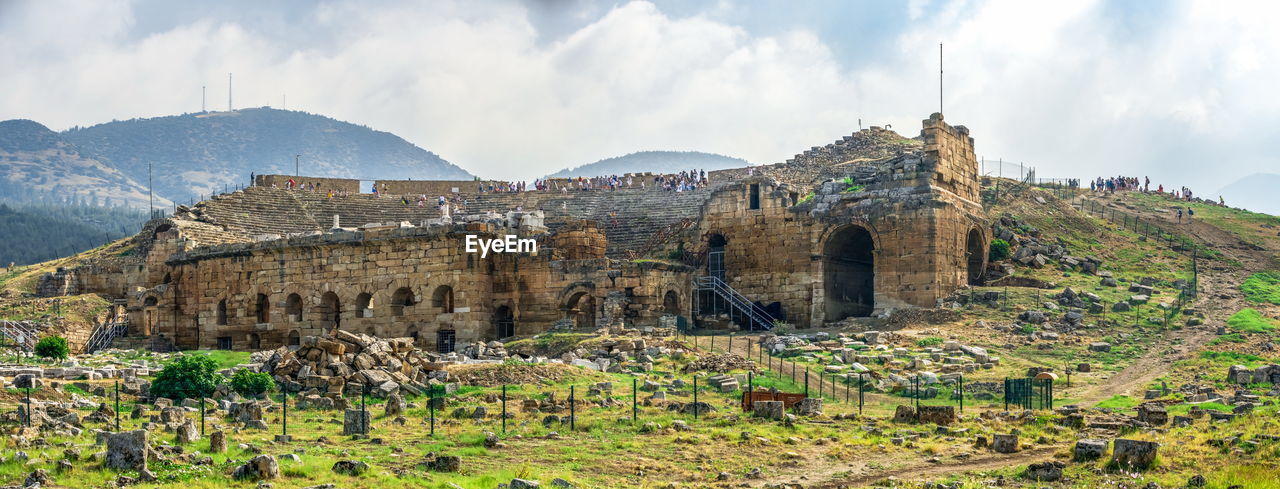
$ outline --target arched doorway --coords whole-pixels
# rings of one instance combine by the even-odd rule
[[[250,333],[248,336],[248,348],[251,350],[261,350],[261,336],[257,333]]]
[[[300,333],[296,330],[292,330],[289,334],[287,340],[287,346],[300,346]]]
[[[452,287],[445,285],[441,285],[435,289],[432,295],[432,307],[437,308],[440,313],[454,313],[454,299]]]
[[[567,316],[572,319],[576,328],[591,328],[595,327],[595,298],[585,291],[576,293],[569,298],[565,308]]]
[[[722,234],[712,234],[708,240],[707,271],[708,275],[715,277],[721,280],[725,280],[727,266],[725,260],[725,249],[727,245],[727,240]]]
[[[302,300],[299,294],[295,293],[290,293],[286,299],[286,314],[290,322],[298,322],[302,320],[302,315],[303,309]]]
[[[228,321],[227,306],[226,299],[223,299],[218,302],[216,310],[216,325],[227,325]]]
[[[408,287],[401,287],[394,292],[391,299],[391,312],[393,316],[400,316],[405,314],[405,308],[412,307],[415,303],[414,293]]]
[[[158,313],[157,309],[158,303],[158,299],[153,296],[149,296],[144,299],[143,306],[144,319],[143,323],[142,332],[143,336],[150,336],[156,329],[156,324],[158,317]]]
[[[673,289],[665,293],[663,301],[663,311],[668,314],[676,315],[680,314],[678,294]]]
[[[966,259],[968,283],[971,285],[981,285],[982,281],[984,262],[986,257],[983,248],[983,240],[980,232],[976,229],[971,229],[967,235],[966,246]]]
[[[340,300],[336,293],[330,291],[322,294],[320,306],[317,310],[318,311],[322,327],[340,328],[341,314]]]
[[[362,293],[358,294],[356,300],[356,313],[357,317],[366,318],[373,317],[373,306],[372,295],[363,291]]]
[[[826,311],[826,321],[836,321],[850,317],[863,317],[870,316],[874,309],[874,243],[870,234],[866,229],[859,226],[847,226],[836,231],[828,238],[823,250]]]
[[[499,307],[496,311],[494,316],[495,322],[495,332],[497,340],[511,337],[515,335],[515,327],[512,309],[508,306],[504,305]]]
[[[269,298],[266,294],[258,293],[256,297],[256,304],[255,313],[257,323],[262,324],[270,322],[270,305]]]

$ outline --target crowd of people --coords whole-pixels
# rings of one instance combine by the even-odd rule
[[[1099,177],[1090,182],[1090,190],[1096,193],[1102,193],[1113,194],[1117,192],[1136,191],[1147,193],[1152,193],[1150,177],[1144,177],[1140,180],[1136,177],[1116,176],[1107,178]],[[1167,192],[1162,183],[1158,184],[1154,191],[1155,193],[1168,195],[1178,200],[1189,202],[1195,200],[1195,195],[1189,187],[1183,186],[1177,189],[1171,189]],[[1195,213],[1193,208],[1189,206],[1184,209],[1180,206],[1175,209],[1174,213],[1178,222],[1182,222],[1184,216],[1191,218]],[[1220,195],[1217,201],[1217,205],[1225,207],[1225,199]],[[1201,199],[1201,203],[1214,204],[1212,200]]]

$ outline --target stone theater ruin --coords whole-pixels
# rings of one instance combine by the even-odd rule
[[[122,300],[130,318],[129,335],[148,338],[154,348],[262,349],[299,344],[300,338],[334,328],[391,337],[413,337],[421,347],[450,352],[456,343],[534,334],[555,328],[586,328],[624,323],[636,327],[695,323],[704,327],[769,328],[776,320],[806,328],[883,314],[902,308],[925,307],[982,276],[990,238],[979,200],[979,175],[972,140],[966,127],[948,125],[935,113],[915,139],[873,126],[779,164],[710,172],[709,184],[687,192],[664,191],[652,183],[654,175],[634,175],[635,186],[613,190],[552,190],[511,193],[478,192],[484,181],[377,181],[378,194],[360,194],[368,185],[356,180],[260,175],[252,187],[178,208],[172,217],[153,220],[132,240],[130,252],[42,277],[41,290],[48,294],[101,293]],[[508,234],[536,241],[536,253],[467,253],[466,239],[504,239]],[[449,215],[435,204],[439,195],[462,204]],[[287,189],[290,178],[308,185],[308,190]]]

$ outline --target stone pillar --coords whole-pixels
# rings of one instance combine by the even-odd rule
[[[781,419],[784,414],[784,403],[781,401],[755,401],[753,404],[753,411],[755,416],[767,419]]]
[[[357,409],[347,409],[344,414],[344,426],[343,435],[367,434],[370,429],[370,416],[368,411]]]

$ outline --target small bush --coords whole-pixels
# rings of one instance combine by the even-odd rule
[[[1010,254],[1010,245],[1007,241],[1000,239],[995,239],[990,243],[989,260],[992,261],[1000,261],[1009,258]]]
[[[36,355],[42,358],[53,359],[64,359],[68,357],[69,353],[69,347],[66,339],[60,336],[49,336],[39,340],[35,346],[34,350]]]
[[[916,345],[920,347],[925,347],[937,345],[944,343],[944,339],[940,337],[932,336],[917,340]]]
[[[243,396],[253,398],[257,397],[273,388],[275,384],[271,375],[266,373],[258,373],[252,372],[247,369],[240,369],[235,372],[230,381],[230,386],[234,391]]]
[[[178,400],[190,398],[199,398],[211,396],[219,384],[223,382],[224,378],[216,373],[217,363],[212,359],[203,355],[183,355],[165,366],[156,376],[150,388],[150,393],[156,397],[162,397]]]

